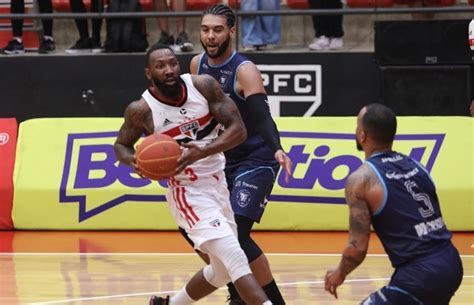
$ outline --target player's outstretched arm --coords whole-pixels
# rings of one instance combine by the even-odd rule
[[[142,100],[133,102],[126,108],[124,116],[124,121],[118,133],[114,146],[115,153],[117,158],[120,162],[133,167],[136,172],[138,172],[138,168],[135,162],[135,152],[134,145],[139,139],[143,133],[143,125],[145,114],[148,109],[144,108]]]
[[[366,187],[368,183],[367,167],[363,166],[347,178],[345,192],[346,201],[349,206],[350,217],[349,222],[349,238],[347,246],[343,251],[341,260],[337,268],[327,271],[325,278],[325,290],[337,298],[337,287],[343,283],[347,275],[359,266],[365,259],[368,247],[370,235],[370,213],[368,204],[366,198]]]
[[[237,90],[243,93],[248,103],[249,103],[250,113],[257,129],[267,145],[272,149],[275,158],[282,167],[285,172],[285,179],[287,183],[292,175],[292,171],[293,167],[291,159],[287,155],[282,148],[279,133],[276,124],[271,116],[267,98],[260,72],[253,63],[247,63],[239,67],[237,74]]]

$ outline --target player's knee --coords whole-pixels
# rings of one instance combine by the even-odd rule
[[[232,281],[233,282],[245,275],[250,274],[251,272],[247,259],[244,253],[236,242],[232,247],[227,248],[227,250],[224,256],[222,261],[224,264]]]
[[[244,235],[246,236],[239,236],[239,242],[241,247],[246,255],[249,262],[253,262],[256,259],[261,256],[263,252],[255,242],[249,235]]]
[[[238,235],[239,243],[241,247],[246,255],[249,262],[251,262],[258,258],[263,252],[251,237],[251,229],[255,221],[247,217],[239,215],[235,215],[235,219],[237,224],[238,231]]]
[[[212,266],[208,265],[203,269],[203,273],[205,278],[208,283],[217,288],[221,287],[227,284],[231,280],[227,273],[225,271],[223,272],[215,272]]]

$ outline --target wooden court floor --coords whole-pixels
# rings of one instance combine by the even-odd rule
[[[0,231],[0,305],[17,305],[21,304],[36,305],[44,304],[87,305],[117,304],[124,305],[146,305],[150,294],[172,294],[181,288],[187,281],[203,264],[177,232],[68,232]],[[336,265],[347,240],[347,232],[255,232],[254,237],[267,254],[274,274],[288,305],[313,304],[336,305],[357,304],[370,293],[387,283],[393,270],[377,238],[372,234],[368,256],[362,265],[348,277],[338,291],[339,299],[335,299],[324,291],[323,279],[327,269]],[[464,267],[464,277],[462,285],[452,300],[451,304],[474,305],[474,233],[455,233],[453,240],[462,255]],[[196,304],[225,304],[226,290],[220,290]]]

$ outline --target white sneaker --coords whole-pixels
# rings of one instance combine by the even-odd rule
[[[318,37],[314,38],[313,42],[308,46],[310,50],[324,50],[328,49],[330,43],[329,38],[323,35],[323,36]]]
[[[329,49],[333,50],[338,49],[342,49],[343,47],[343,39],[341,38],[331,38],[330,41],[329,45]]]

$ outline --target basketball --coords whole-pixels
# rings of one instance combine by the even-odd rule
[[[146,177],[153,180],[158,180],[170,177],[174,172],[178,163],[177,161],[181,155],[181,150],[180,146],[172,137],[162,134],[153,134],[146,137],[138,146],[136,150],[136,162],[141,173]]]

